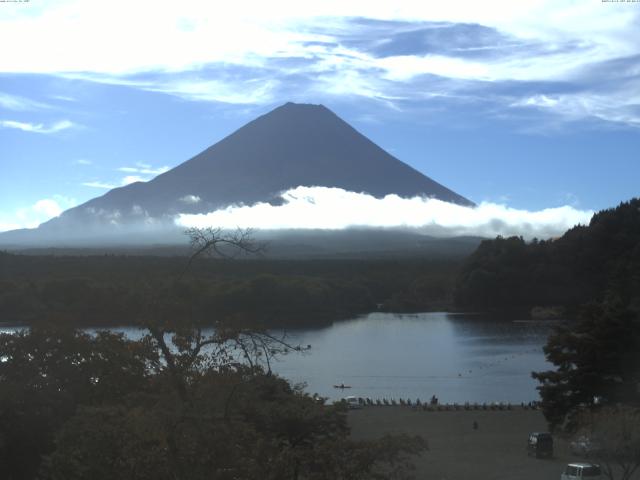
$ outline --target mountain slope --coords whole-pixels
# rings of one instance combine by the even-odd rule
[[[60,235],[73,235],[72,230],[82,229],[85,234],[95,228],[122,224],[153,223],[160,219],[168,220],[177,213],[203,213],[237,203],[249,205],[262,201],[278,203],[280,192],[302,185],[337,187],[356,192],[366,192],[378,198],[393,193],[403,197],[428,196],[463,205],[474,205],[470,201],[427,177],[389,154],[357,131],[324,106],[288,103],[256,119],[189,160],[146,183],[139,182],[113,190],[70,210],[42,225],[39,229]]]

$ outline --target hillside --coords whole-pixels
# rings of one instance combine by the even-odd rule
[[[426,196],[458,204],[472,206],[472,202],[398,160],[356,130],[324,106],[288,103],[252,121],[189,160],[147,182],[138,182],[111,190],[105,194],[64,212],[34,230],[20,230],[0,234],[0,244],[52,244],[113,243],[124,240],[130,243],[144,244],[162,241],[168,237],[172,243],[179,234],[172,220],[181,213],[206,213],[232,205],[252,205],[258,202],[281,203],[281,192],[300,186],[316,186],[335,187],[354,192],[365,192],[378,198],[392,193],[402,197]]]
[[[614,296],[634,309],[640,311],[640,198],[635,198],[612,209],[604,210],[594,215],[588,226],[576,226],[565,233],[561,238],[527,243],[521,237],[501,238],[483,241],[465,263],[458,278],[455,295],[456,304],[465,308],[497,309],[542,306],[563,306],[571,308],[588,302],[601,300],[607,295]]]

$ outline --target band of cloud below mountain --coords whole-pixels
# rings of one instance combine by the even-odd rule
[[[474,203],[395,158],[356,130],[324,106],[287,103],[254,120],[189,160],[147,182],[137,182],[110,190],[106,194],[66,211],[32,231],[8,232],[0,236],[0,242],[45,239],[77,239],[87,232],[94,236],[102,231],[106,235],[116,234],[125,226],[144,228],[150,225],[168,224],[233,227],[237,226],[263,228],[344,228],[352,226],[428,228],[431,233],[492,235],[497,234],[522,234],[526,236],[553,236],[578,223],[586,223],[592,214],[567,207],[528,212],[485,203],[475,208]]]

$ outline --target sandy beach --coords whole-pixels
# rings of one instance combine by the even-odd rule
[[[377,437],[386,433],[420,435],[428,441],[429,450],[416,460],[416,479],[451,480],[469,480],[473,479],[492,480],[559,480],[565,465],[572,461],[581,461],[579,457],[570,454],[567,441],[554,436],[555,453],[552,459],[538,459],[527,456],[526,445],[529,432],[548,430],[545,420],[540,411],[517,407],[511,410],[449,411],[427,411],[406,406],[371,406],[348,412],[353,438],[358,439]],[[478,430],[473,429],[473,421],[478,422]]]

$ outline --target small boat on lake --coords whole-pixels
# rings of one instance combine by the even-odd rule
[[[351,388],[351,386],[349,385],[345,385],[343,382],[342,384],[336,385],[334,385],[334,388],[343,389],[347,388]]]

